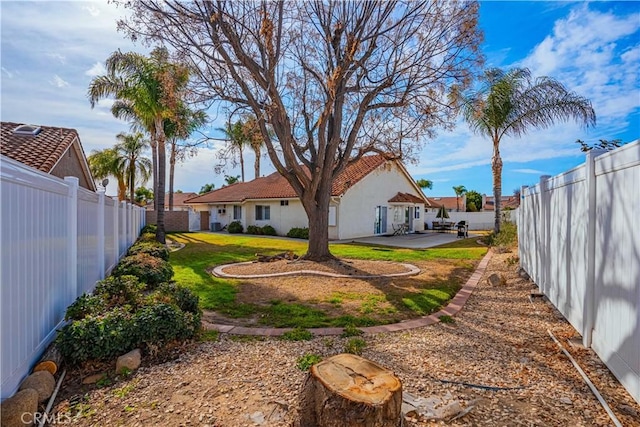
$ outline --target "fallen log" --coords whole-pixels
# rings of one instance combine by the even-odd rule
[[[298,427],[398,427],[401,422],[402,385],[399,379],[390,371],[364,358],[350,354],[339,354],[312,366],[304,384],[300,399]]]
[[[62,362],[62,357],[60,353],[55,345],[51,345],[45,352],[39,361],[34,367],[33,372],[41,371],[44,370],[49,372],[53,375],[55,375],[59,368]]]

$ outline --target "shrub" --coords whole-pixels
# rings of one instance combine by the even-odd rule
[[[198,323],[196,322],[192,313],[186,313],[182,311],[175,305],[163,303],[161,303],[143,307],[134,314],[133,321],[136,326],[139,343],[148,345],[151,344],[157,345],[162,344],[178,339],[186,339],[194,337],[199,328]]]
[[[243,231],[243,227],[240,221],[232,221],[227,227],[228,232],[233,234],[242,233]]]
[[[129,275],[136,276],[141,282],[146,283],[149,289],[155,289],[161,283],[169,281],[173,275],[173,270],[170,264],[164,260],[141,252],[140,254],[124,257],[114,269],[112,273],[113,276],[120,276]]]
[[[286,332],[282,335],[282,340],[293,341],[304,341],[313,339],[313,334],[309,331],[307,329],[298,327],[290,331]]]
[[[322,360],[321,356],[314,354],[305,354],[297,359],[296,366],[302,371],[307,371],[314,365],[318,363]]]
[[[496,234],[494,232],[489,235],[485,238],[485,243],[491,246],[501,246],[507,248],[512,248],[516,246],[517,242],[517,228],[515,224],[510,222],[502,222],[500,232]]]
[[[147,224],[141,229],[140,234],[151,233],[155,235],[155,234],[157,231],[157,225],[155,224]]]
[[[196,295],[189,289],[183,286],[178,285],[175,283],[163,283],[154,294],[155,301],[162,301],[172,303],[176,305],[183,311],[195,314],[200,314],[199,301],[199,297]]]
[[[287,237],[294,238],[307,239],[308,241],[309,237],[309,229],[307,228],[301,228],[293,227],[295,228],[291,228],[287,234]]]
[[[128,251],[128,255],[134,255],[142,253],[145,253],[158,258],[168,261],[170,252],[166,246],[158,242],[154,241],[155,242],[138,242],[133,245]]]
[[[128,305],[135,309],[142,303],[142,292],[146,287],[145,283],[140,283],[136,276],[126,275],[121,276],[111,276],[99,282],[94,291],[94,295],[102,299],[104,310],[114,307]]]
[[[270,225],[266,225],[261,228],[261,232],[260,234],[272,236],[276,236],[277,234],[275,228]]]
[[[263,233],[261,228],[257,226],[253,225],[249,225],[248,227],[247,225],[246,233],[249,234],[258,235],[262,235]]]
[[[443,315],[439,316],[439,321],[442,323],[447,324],[451,324],[455,323],[455,319],[452,317],[448,315]]]
[[[61,329],[55,342],[65,361],[73,365],[92,359],[103,360],[115,357],[136,347],[138,340],[130,313],[120,309],[115,309],[103,315],[98,316],[92,315],[80,320],[76,320]]]
[[[349,353],[357,355],[361,355],[363,351],[366,346],[366,341],[361,338],[352,338],[347,341],[344,348],[345,353]]]
[[[65,320],[79,320],[84,318],[89,315],[98,314],[104,310],[104,302],[101,297],[85,293],[79,297],[66,309]]]
[[[156,237],[155,233],[142,233],[139,238],[138,238],[136,243],[146,242],[151,243],[158,243]]]
[[[343,328],[343,333],[342,331],[341,337],[349,337],[358,336],[364,334],[364,331],[361,330],[356,327],[352,324],[349,324]]]

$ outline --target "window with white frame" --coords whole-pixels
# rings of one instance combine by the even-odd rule
[[[234,205],[233,208],[233,219],[236,220],[241,220],[242,218],[242,207],[239,205]]]
[[[270,206],[266,206],[256,205],[255,208],[255,219],[258,220],[270,220]]]

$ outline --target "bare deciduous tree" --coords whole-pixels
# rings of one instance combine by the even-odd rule
[[[316,260],[331,259],[328,243],[328,211],[333,179],[349,165],[368,153],[381,153],[391,158],[400,156],[398,135],[402,134],[402,156],[410,159],[426,136],[432,136],[436,127],[449,127],[456,112],[448,97],[451,88],[463,89],[471,83],[473,71],[481,59],[478,49],[481,39],[477,24],[478,5],[474,2],[408,1],[290,1],[181,1],[141,0],[126,3],[134,12],[119,25],[131,38],[168,45],[181,60],[190,64],[198,80],[197,85],[203,100],[223,101],[250,110],[255,115],[270,159],[277,171],[285,177],[299,196],[309,219],[310,237],[306,258]]]

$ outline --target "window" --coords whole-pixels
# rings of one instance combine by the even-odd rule
[[[415,207],[414,218],[415,219],[419,219],[420,217],[420,207]]]
[[[257,205],[255,208],[255,219],[258,220],[270,220],[270,206],[263,206]]]
[[[233,219],[236,220],[241,220],[242,218],[242,207],[239,205],[234,205],[233,208]]]
[[[280,202],[280,206],[287,206],[289,205],[289,201],[287,200],[281,200]]]
[[[329,207],[328,220],[328,225],[331,226],[335,226],[337,225],[336,214],[336,206],[331,206]]]

